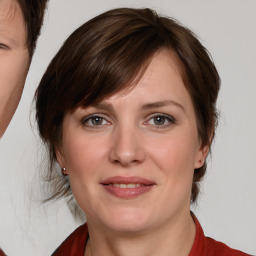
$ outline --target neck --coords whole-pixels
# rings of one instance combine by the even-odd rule
[[[101,230],[95,226],[88,222],[90,238],[87,244],[85,255],[88,256],[104,255],[115,256],[149,256],[147,255],[156,256],[187,256],[192,248],[196,231],[194,222],[189,212],[186,214],[180,215],[176,218],[169,221],[162,226],[150,230],[150,231],[139,234],[130,234],[128,235],[123,233]]]

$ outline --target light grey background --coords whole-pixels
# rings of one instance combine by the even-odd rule
[[[26,87],[19,107],[9,128],[2,140],[0,146],[0,169],[1,173],[0,200],[1,204],[0,219],[0,244],[8,255],[30,255],[37,256],[50,255],[53,251],[80,223],[74,220],[64,201],[42,204],[39,200],[43,198],[42,185],[39,180],[39,172],[42,155],[41,147],[33,121],[33,111],[31,115],[31,104],[34,92],[50,60],[54,55],[66,37],[77,27],[94,16],[109,9],[119,7],[151,7],[162,13],[176,18],[195,32],[212,55],[222,79],[222,86],[218,102],[218,107],[222,113],[206,177],[202,187],[202,192],[197,206],[192,209],[199,219],[206,234],[231,246],[252,254],[256,254],[256,169],[255,165],[256,155],[256,91],[255,87],[256,33],[256,1],[252,0],[229,1],[191,0],[184,1],[164,0],[104,0],[51,0],[45,19],[45,24],[42,31],[26,83]]]

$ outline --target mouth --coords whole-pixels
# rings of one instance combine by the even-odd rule
[[[116,176],[104,180],[100,183],[105,189],[106,191],[115,196],[119,198],[126,199],[131,199],[139,196],[145,193],[150,191],[156,184],[153,182],[149,180],[139,177],[128,177]]]
[[[135,188],[143,186],[149,186],[151,185],[137,184],[131,183],[127,184],[111,183],[109,184],[104,184],[104,185],[117,187],[120,188]]]

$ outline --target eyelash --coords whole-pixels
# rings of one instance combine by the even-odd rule
[[[11,49],[6,45],[1,43],[0,43],[0,49],[7,50]]]
[[[145,123],[149,123],[150,120],[153,120],[154,122],[154,119],[159,118],[163,118],[164,120],[164,124],[148,124],[150,125],[157,129],[163,129],[169,127],[171,125],[176,123],[176,119],[173,117],[169,115],[157,113],[155,114],[150,116],[147,122]]]
[[[163,129],[168,127],[171,125],[176,123],[176,119],[173,117],[169,115],[157,113],[152,115],[151,115],[148,117],[146,122],[143,123],[149,125],[157,129]],[[98,129],[102,127],[103,126],[111,124],[105,117],[99,114],[94,114],[86,117],[81,120],[82,125],[94,129]],[[164,123],[162,124],[150,124],[150,121],[155,119],[158,118],[164,119]],[[100,119],[101,123],[97,124],[93,124],[94,120],[95,121],[97,122],[96,118]]]
[[[104,116],[97,114],[92,114],[94,115],[90,115],[86,117],[81,120],[82,125],[87,126],[85,127],[94,128],[94,129],[101,128],[103,125],[107,125],[111,123],[108,121],[107,120]],[[104,123],[104,121],[108,123],[106,124],[101,124],[97,125],[93,124],[89,124],[89,122],[91,122],[97,118],[100,118]]]

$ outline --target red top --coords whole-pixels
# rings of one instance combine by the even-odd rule
[[[1,249],[0,247],[0,256],[6,256],[6,255]]]
[[[199,222],[195,216],[193,216],[196,226],[196,234],[192,248],[188,256],[244,256],[249,255],[240,251],[230,248],[226,245],[211,238],[205,237],[201,226]],[[89,237],[86,222],[85,224],[77,228],[60,246],[51,256],[68,256],[72,255],[79,256],[84,256],[85,248],[88,237]]]

